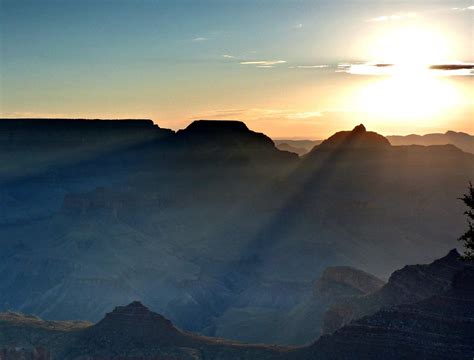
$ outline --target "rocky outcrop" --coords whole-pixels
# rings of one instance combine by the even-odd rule
[[[159,314],[152,312],[137,300],[128,305],[116,307],[112,312],[106,314],[105,318],[95,325],[87,329],[80,335],[80,343],[87,343],[89,347],[95,347],[98,349],[102,347],[108,347],[117,351],[131,349],[138,344],[143,347],[152,347],[176,345],[176,346],[183,345],[188,342],[187,336],[176,329],[170,321]]]
[[[301,346],[310,343],[320,336],[324,315],[329,307],[343,298],[351,296],[364,295],[380,289],[384,282],[372,275],[352,267],[344,266],[327,267],[318,280],[311,285],[309,295],[302,283],[299,288],[291,284],[277,283],[267,283],[247,289],[244,294],[240,294],[239,299],[234,303],[232,308],[226,310],[220,317],[213,320],[212,327],[208,328],[208,334],[215,336],[234,339],[245,342],[258,343],[267,342],[288,345],[297,345]],[[291,298],[286,294],[292,294]]]
[[[28,359],[37,360],[68,360],[91,359],[113,360],[120,359],[134,359],[153,360],[157,359],[178,360],[216,360],[237,359],[244,360],[263,359],[275,359],[286,351],[282,348],[259,345],[245,345],[223,340],[204,337],[183,332],[174,327],[171,322],[159,314],[152,312],[139,302],[135,301],[126,306],[119,306],[105,316],[103,320],[92,326],[71,326],[69,322],[65,325],[61,325],[62,322],[56,322],[50,328],[37,325],[48,323],[35,317],[19,315],[23,320],[7,315],[0,315],[0,360]]]
[[[352,150],[356,149],[359,150],[363,149],[367,150],[374,149],[382,149],[390,147],[390,142],[383,136],[374,132],[367,131],[364,125],[360,124],[351,131],[343,131],[337,132],[312,150],[309,154],[309,156],[314,152],[318,151],[339,150],[337,151],[346,150]]]
[[[333,305],[326,313],[323,326],[323,332],[326,334],[331,333],[354,320],[374,313],[384,307],[391,307],[397,305],[414,303],[438,294],[440,294],[449,289],[452,284],[452,279],[455,274],[467,265],[460,258],[459,254],[456,250],[452,250],[446,256],[427,265],[411,265],[404,268],[393,273],[387,284],[383,286],[380,290],[366,296],[358,297],[345,298]]]
[[[35,316],[12,312],[0,313],[0,360],[50,360],[54,359],[53,352],[63,345],[68,343],[68,335],[73,332],[82,330],[92,325],[91,323],[80,321],[46,321]]]
[[[423,300],[412,304],[383,309],[372,315],[361,319],[343,327],[331,336],[324,336],[309,348],[301,351],[301,356],[294,356],[293,359],[355,359],[359,358],[368,359],[454,359],[458,360],[462,359],[471,360],[474,356],[474,267],[467,266],[463,269],[456,272],[450,285],[446,291]]]
[[[351,295],[357,294],[362,295],[368,294],[380,289],[385,283],[376,277],[361,270],[346,266],[335,266],[333,267],[328,267],[322,274],[316,284],[319,291],[322,295],[335,297],[339,296],[343,296],[348,293]]]
[[[470,360],[474,355],[474,266],[466,265],[453,276],[450,287],[445,291],[417,303],[386,308],[343,327],[331,335],[324,336],[310,346],[298,348],[287,348],[258,345],[247,345],[185,333],[177,329],[164,317],[149,310],[138,301],[125,306],[117,307],[96,325],[54,322],[46,322],[36,317],[8,313],[0,315],[0,360],[30,359],[37,360],[121,359],[226,360],[314,360],[384,359],[395,360],[403,359]]]
[[[53,360],[52,356],[50,352],[42,347],[20,347],[16,346],[14,347],[0,348],[0,360]]]

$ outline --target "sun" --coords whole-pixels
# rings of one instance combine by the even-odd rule
[[[433,64],[441,64],[449,60],[450,53],[449,42],[439,33],[417,28],[404,28],[387,33],[374,42],[372,51],[373,61],[368,65],[362,65],[362,72],[366,75],[374,75],[353,93],[354,104],[357,110],[378,121],[395,122],[400,125],[411,125],[415,122],[419,125],[428,124],[443,117],[448,111],[459,104],[462,95],[450,79],[437,76],[428,67]]]
[[[450,44],[446,36],[438,31],[431,29],[412,27],[407,27],[392,30],[381,34],[374,42],[371,46],[370,54],[373,60],[377,62],[395,64],[401,67],[418,67],[424,65],[439,63],[451,60],[452,53]]]
[[[394,121],[400,124],[406,123],[408,126],[414,122],[418,122],[418,126],[422,122],[428,123],[437,120],[458,104],[460,96],[458,89],[448,79],[436,77],[426,73],[405,75],[401,72],[385,78],[370,82],[361,88],[355,96],[356,105],[359,112],[365,113],[371,117],[379,120],[388,121]]]

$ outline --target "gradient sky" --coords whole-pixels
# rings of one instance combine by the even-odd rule
[[[0,0],[0,117],[51,117],[150,118],[163,127],[178,129],[199,118],[243,120],[253,129],[278,138],[321,138],[363,122],[368,128],[387,134],[424,133],[451,129],[474,133],[474,97],[472,70],[468,69],[474,58],[474,3],[470,1],[419,1],[261,0],[172,0]],[[412,63],[416,64],[422,60],[431,64],[464,64],[468,67],[460,74],[448,71],[420,76],[411,71],[403,76],[377,73],[378,67],[354,65],[369,62]]]

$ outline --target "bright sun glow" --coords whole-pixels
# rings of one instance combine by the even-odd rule
[[[363,87],[356,96],[356,103],[359,111],[367,113],[382,120],[391,120],[400,122],[421,121],[433,121],[435,117],[439,117],[444,113],[458,104],[460,95],[455,86],[447,79],[432,76],[431,74],[412,74],[404,75],[400,73],[395,73],[394,75],[377,81],[372,82]]]
[[[401,28],[381,35],[379,39],[373,44],[371,54],[373,59],[378,62],[396,64],[400,66],[420,66],[430,64],[442,63],[449,60],[452,55],[449,43],[445,36],[432,30],[416,28]]]
[[[372,66],[360,65],[365,69],[371,67],[373,75],[384,73],[383,77],[378,76],[357,91],[355,95],[355,105],[358,110],[380,120],[388,120],[400,122],[423,121],[428,122],[448,111],[458,104],[461,96],[458,90],[449,79],[437,77],[429,69],[429,65],[442,63],[448,60],[449,54],[448,42],[439,34],[418,29],[401,29],[387,34],[374,44],[373,50],[374,62]],[[393,66],[384,67],[389,64],[393,64]],[[353,73],[358,73],[356,68]]]

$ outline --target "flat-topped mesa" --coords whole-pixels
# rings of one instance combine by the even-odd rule
[[[211,141],[216,143],[228,145],[247,144],[256,144],[274,147],[274,143],[270,138],[263,134],[254,132],[249,129],[246,124],[240,121],[228,120],[196,120],[184,129],[177,131],[177,137],[188,142],[195,143],[199,143]]]
[[[121,129],[128,129],[151,128],[155,127],[160,128],[152,120],[148,119],[86,119],[80,118],[76,119],[70,118],[20,118],[16,119],[4,118],[0,118],[0,130],[2,131],[7,129],[16,130],[26,130],[30,128],[34,129],[39,128],[46,130],[54,129],[58,130],[62,129],[83,130],[91,130],[110,129],[114,128]]]
[[[324,141],[318,146],[315,147],[310,153],[323,150],[342,150],[365,149],[382,149],[390,147],[390,142],[383,136],[375,132],[367,131],[364,125],[360,124],[351,131],[341,131],[336,133]]]
[[[200,133],[217,132],[221,133],[244,132],[250,132],[247,126],[244,122],[235,120],[196,120],[191,123],[187,128],[179,132],[188,131],[195,133]]]
[[[54,145],[69,146],[98,143],[99,145],[105,141],[144,141],[167,136],[172,135],[173,131],[161,128],[148,119],[114,119],[110,120],[100,119],[32,119],[0,119],[0,145],[4,145],[9,144],[14,145],[25,144],[32,145],[36,144],[49,146]]]
[[[130,127],[153,126],[155,125],[151,119],[95,119],[73,118],[0,118],[0,127],[10,127],[33,126],[64,126],[71,127],[69,126],[78,127],[87,126],[104,127],[117,126],[117,125]]]
[[[184,129],[180,130],[176,133],[176,142],[186,148],[190,147],[195,151],[194,155],[213,154],[212,156],[217,155],[220,153],[230,158],[249,158],[253,159],[272,158],[279,160],[286,161],[297,160],[297,155],[292,153],[278,150],[271,139],[263,133],[258,133],[251,130],[242,121],[226,120],[197,120]]]

